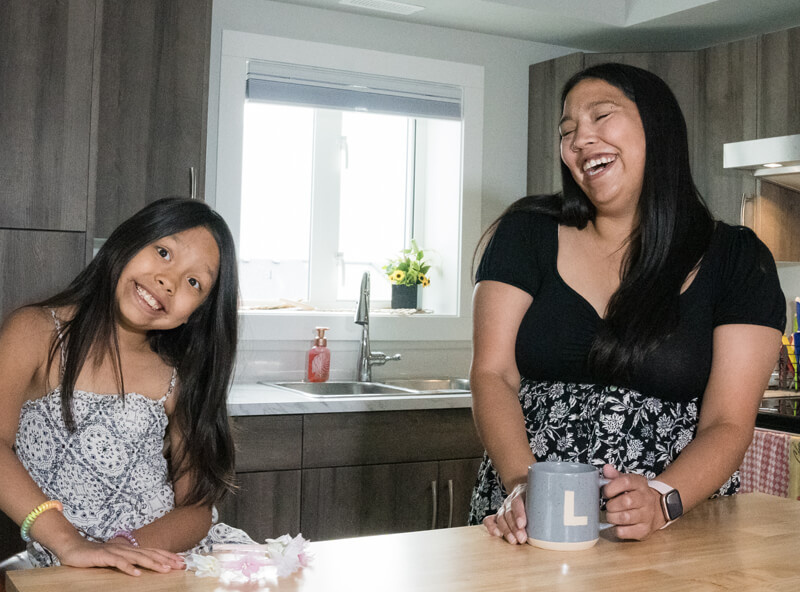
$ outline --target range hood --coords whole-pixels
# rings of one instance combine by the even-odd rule
[[[756,177],[800,192],[800,134],[723,144],[723,167],[750,171]]]

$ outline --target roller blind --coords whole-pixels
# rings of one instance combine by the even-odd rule
[[[431,118],[460,120],[462,116],[462,91],[460,87],[399,78],[281,63],[250,60],[248,64],[246,100],[307,106]]]

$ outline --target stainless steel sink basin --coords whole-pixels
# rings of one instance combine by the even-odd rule
[[[402,396],[431,396],[464,393],[469,393],[469,381],[465,379],[402,379],[388,380],[382,383],[350,381],[332,381],[321,383],[316,383],[299,381],[285,382],[261,382],[266,385],[274,386],[313,398],[326,398],[364,396],[379,397]]]
[[[373,382],[337,381],[317,383],[297,381],[293,382],[263,383],[298,392],[305,395],[315,397],[344,397],[362,395],[390,395],[419,394],[410,389]]]
[[[459,392],[470,392],[469,380],[462,378],[430,378],[428,379],[394,379],[384,381],[384,384],[427,392],[454,391]]]

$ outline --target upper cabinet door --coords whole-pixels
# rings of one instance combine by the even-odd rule
[[[759,51],[759,77],[757,85],[759,92],[759,113],[758,137],[763,138],[800,133],[800,27],[761,36]]]
[[[584,53],[574,53],[565,56],[530,66],[529,73],[528,171],[527,184],[528,194],[537,194],[552,193],[562,190],[561,172],[560,145],[558,126],[563,108],[560,95],[563,85],[574,74],[584,68]]]
[[[756,191],[756,181],[751,173],[738,170],[723,168],[723,144],[728,143],[756,139],[758,87],[752,83],[757,77],[757,38],[751,38],[742,41],[719,45],[699,51],[699,98],[694,165],[692,171],[695,182],[714,216],[730,224],[742,224],[742,196],[754,197]]]
[[[86,230],[88,181],[89,175],[93,53],[95,30],[95,0],[67,0],[40,2],[25,0],[1,0],[0,6],[0,160],[0,227],[82,231]]]
[[[202,198],[204,193],[211,0],[103,0],[97,176],[94,237],[107,237],[116,226],[147,203],[166,196],[190,196],[192,189],[192,170],[194,174],[195,197]]]

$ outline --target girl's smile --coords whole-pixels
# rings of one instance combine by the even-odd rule
[[[185,323],[191,315],[205,300],[215,284],[219,266],[219,250],[214,238],[205,227],[197,227],[176,234],[164,237],[145,247],[130,260],[123,270],[118,283],[116,294],[118,305],[120,326],[138,333],[154,330],[169,330]]]

